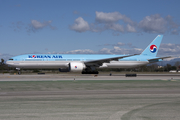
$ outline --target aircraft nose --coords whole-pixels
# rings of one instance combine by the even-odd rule
[[[10,61],[6,61],[7,66],[8,65],[11,65],[12,63]]]
[[[6,61],[7,66],[9,63],[9,61]]]

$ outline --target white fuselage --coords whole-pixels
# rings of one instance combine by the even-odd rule
[[[14,67],[24,69],[52,69],[67,68],[69,67],[69,63],[76,62],[84,63],[82,62],[84,61],[7,61],[6,63],[11,66]],[[103,65],[98,68],[128,68],[140,66],[145,65],[149,63],[148,61],[112,61],[109,63],[103,63]]]

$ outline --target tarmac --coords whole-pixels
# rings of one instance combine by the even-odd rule
[[[107,75],[84,75],[70,74],[72,75],[64,74],[48,74],[34,75],[36,74],[28,75],[18,75],[0,74],[0,120],[70,120],[180,120],[180,78],[179,74],[137,74],[137,77],[127,77],[123,74],[115,74],[111,76]]]
[[[95,74],[90,75],[74,74],[24,74],[20,75],[8,74],[0,74],[0,81],[48,81],[65,80],[174,80],[180,80],[180,74],[137,74],[137,75],[135,78],[134,76],[130,77],[126,77],[126,75],[124,74],[112,74],[112,76],[108,75],[110,74],[106,74],[94,75]]]

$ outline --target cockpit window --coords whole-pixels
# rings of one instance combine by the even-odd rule
[[[8,60],[14,60],[12,58]]]

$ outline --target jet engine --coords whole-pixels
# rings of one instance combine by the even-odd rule
[[[71,72],[82,72],[84,68],[85,70],[86,67],[84,63],[79,63],[81,62],[77,63],[79,62],[71,62],[70,64],[69,62],[69,67]]]

